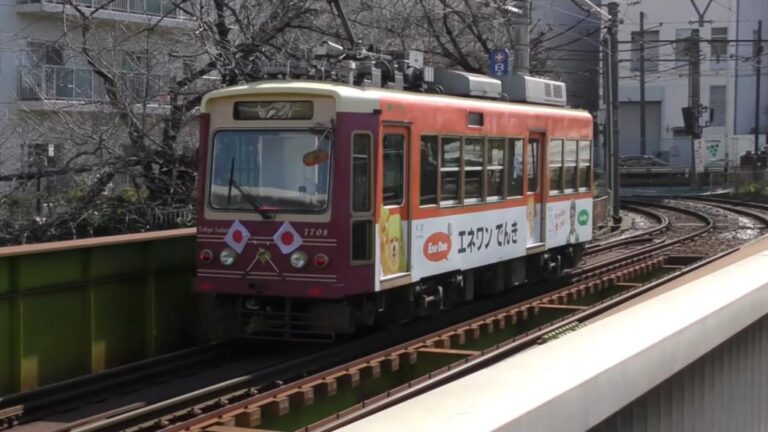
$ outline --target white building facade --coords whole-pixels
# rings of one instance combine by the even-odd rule
[[[760,19],[768,25],[768,3],[763,0],[642,0],[622,3],[620,9],[619,44],[620,155],[646,154],[658,157],[674,165],[691,166],[692,141],[685,127],[681,108],[689,106],[689,72],[693,48],[684,39],[696,33],[700,39],[700,104],[707,108],[702,115],[703,163],[714,164],[725,162],[737,163],[740,155],[754,147],[753,132],[756,90],[752,39]],[[641,38],[645,45],[645,80],[646,143],[642,149],[640,112],[641,106]],[[768,85],[761,88],[761,134],[767,128]],[[640,32],[640,14],[644,14],[644,31]],[[763,84],[768,77],[763,66]]]
[[[67,152],[71,153],[77,145],[77,122],[90,118],[97,123],[110,115],[103,81],[83,62],[76,11],[57,0],[0,0],[0,192],[13,187],[14,181],[9,179],[41,168],[50,169],[63,162]],[[155,33],[185,31],[195,26],[192,20],[185,16],[168,0],[117,0],[110,2],[95,0],[77,0],[80,10],[93,15],[95,30],[110,36],[96,42],[98,49],[94,55],[101,61],[106,54],[112,51],[118,70],[115,74],[125,78],[126,93],[150,93],[145,88],[150,81],[146,75],[161,76],[161,71],[140,70],[152,58],[141,51],[146,47],[129,48],[130,44],[114,42],[129,39],[129,35],[151,27]],[[65,137],[65,132],[55,129],[68,122],[72,125],[72,135]],[[43,187],[50,178],[44,178]]]

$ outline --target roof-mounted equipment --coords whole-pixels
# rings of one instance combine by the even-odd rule
[[[566,95],[566,85],[562,82],[516,74],[511,74],[501,78],[502,90],[509,100],[513,101],[522,102],[561,106],[565,106],[567,102]]]

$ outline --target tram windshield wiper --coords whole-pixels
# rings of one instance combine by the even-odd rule
[[[232,191],[233,186],[237,190],[249,205],[260,215],[265,219],[269,220],[274,218],[274,214],[262,210],[263,205],[260,201],[237,182],[234,178],[235,157],[233,157],[231,161],[230,171],[230,175],[228,183],[227,203],[227,207],[230,207]]]

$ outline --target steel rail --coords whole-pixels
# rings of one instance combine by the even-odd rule
[[[538,296],[525,302],[488,313],[469,321],[451,326],[377,353],[371,354],[311,376],[301,378],[284,385],[256,394],[247,395],[247,391],[254,392],[253,388],[222,396],[216,401],[210,401],[207,406],[208,410],[189,417],[189,407],[180,408],[184,403],[188,403],[202,395],[210,393],[209,389],[201,389],[193,394],[174,399],[173,403],[163,403],[145,407],[137,411],[123,414],[74,429],[73,431],[84,432],[124,426],[128,422],[168,408],[174,404],[179,404],[179,409],[169,415],[162,416],[164,422],[171,422],[174,416],[183,420],[160,429],[167,432],[176,431],[199,427],[207,422],[225,418],[232,413],[322,380],[334,375],[384,359],[440,338],[464,328],[481,325],[506,313],[515,313],[535,309],[539,305],[545,304],[576,289],[591,286],[586,274],[581,274],[580,282],[555,291]],[[704,227],[696,231],[674,239],[667,239],[654,245],[648,250],[631,253],[629,258],[626,256],[600,263],[594,271],[598,278],[614,281],[628,272],[628,261],[637,265],[643,259],[658,260],[663,250],[702,235],[712,230],[715,222],[708,216],[685,209],[653,203],[642,203],[685,213],[704,221]],[[522,334],[527,342],[572,321],[565,321],[561,318],[550,323],[544,328]],[[614,273],[609,273],[599,270],[606,267],[614,268]],[[159,420],[156,419],[142,422],[146,426]],[[515,341],[514,339],[498,346],[504,346]],[[197,405],[198,412],[204,405]]]
[[[71,379],[48,385],[32,390],[7,396],[0,397],[0,430],[22,423],[27,423],[43,416],[53,408],[60,411],[62,402],[88,398],[89,395],[97,395],[106,390],[120,385],[144,380],[211,360],[232,349],[237,341],[228,341],[201,347],[191,348],[139,361],[93,374]]]
[[[650,216],[657,220],[658,224],[652,228],[632,234],[601,242],[591,244],[586,247],[585,254],[587,256],[624,246],[629,245],[649,242],[653,240],[653,236],[660,232],[666,231],[669,226],[669,221],[667,217],[660,213],[639,207],[634,206],[624,205],[624,208],[632,211]]]
[[[378,361],[386,359],[398,354],[415,350],[426,344],[433,343],[447,335],[455,333],[460,330],[485,324],[490,320],[497,319],[500,315],[509,314],[528,316],[535,311],[537,307],[548,304],[555,299],[571,291],[582,288],[586,289],[587,283],[581,282],[555,291],[540,295],[521,304],[514,305],[484,314],[469,321],[447,327],[416,339],[355,360],[322,372],[287,384],[216,409],[189,420],[160,429],[164,432],[176,432],[194,428],[201,423],[214,419],[226,417],[228,413],[254,405],[310,384],[322,381],[328,377],[338,374]],[[73,432],[82,432],[100,430],[108,426],[112,426],[127,418],[132,417],[131,413],[127,413],[119,418],[107,420],[90,426],[73,430]],[[553,330],[562,323],[558,320],[554,320],[541,333],[545,334]],[[604,274],[600,276],[606,285],[613,274]],[[627,265],[623,268],[615,269],[616,274],[627,271],[631,265]],[[539,333],[530,331],[523,334],[527,336]],[[649,258],[661,261],[659,255]]]
[[[727,204],[719,202],[713,202],[705,201],[699,202],[699,200],[690,200],[700,205],[702,204],[713,207],[739,214],[755,219],[759,221],[768,228],[768,215],[751,210],[747,208],[760,208],[768,212],[768,206],[762,207],[754,207],[754,204],[750,205],[739,205],[734,202]]]
[[[688,200],[699,201],[703,202],[712,203],[716,203],[740,207],[745,207],[768,211],[768,204],[748,201],[743,201],[730,199],[718,198],[707,196],[689,196],[685,197],[680,197]]]
[[[193,414],[198,408],[189,411],[190,407],[206,407],[207,411],[193,419],[186,419],[179,424],[170,426],[167,430],[178,430],[185,425],[193,425],[202,418],[215,418],[261,399],[272,397],[317,380],[319,375],[304,377],[295,371],[318,370],[319,359],[338,354],[347,346],[315,354],[302,359],[211,386],[199,389],[194,392],[151,405],[134,406],[129,409],[118,409],[63,426],[61,430],[87,431],[105,429],[115,429],[117,425],[134,424],[139,421],[146,426],[148,418],[166,418],[180,413]],[[365,364],[381,358],[383,352],[394,352],[407,350],[409,346],[424,344],[465,327],[471,322],[481,323],[498,318],[502,310],[513,310],[527,314],[529,310],[537,310],[537,305],[544,305],[574,290],[574,286],[592,286],[589,275],[582,273],[576,279],[578,283],[553,292],[549,292],[517,304],[482,315],[464,323],[456,324],[400,344],[381,352],[361,357],[323,372],[324,375],[339,373],[361,364]],[[673,240],[667,239],[654,245],[653,251],[644,254],[632,253],[632,258],[622,257],[601,263],[597,266],[611,270],[595,269],[594,278],[610,279],[613,273],[627,273],[625,269],[628,265],[637,267],[643,259],[659,258],[659,251],[697,235],[693,234]],[[273,383],[275,374],[291,384],[285,385],[280,382],[257,386],[256,381]],[[706,226],[698,235],[712,229],[713,224],[710,218]],[[558,320],[550,322],[550,326],[562,325]],[[692,212],[695,217],[702,219],[707,216]],[[657,233],[664,230],[658,226],[653,228]],[[553,327],[547,327],[543,332],[551,332]],[[686,211],[671,206],[674,211]],[[643,205],[657,205],[643,202]]]
[[[627,260],[633,259],[651,253],[655,253],[678,244],[685,242],[713,230],[715,226],[714,220],[708,216],[688,209],[672,206],[650,201],[634,201],[622,200],[625,204],[646,205],[675,212],[682,213],[701,220],[705,223],[705,227],[699,230],[675,239],[666,238],[647,246],[641,250],[631,251],[618,257],[583,267],[572,273],[572,276],[577,280],[585,274],[597,271],[604,267],[619,264]]]
[[[362,402],[357,410],[345,412],[345,416],[334,419],[327,419],[302,428],[296,431],[309,432],[330,432],[398,404],[430,391],[504,360],[537,344],[541,337],[552,332],[552,328],[546,328],[532,333],[518,340],[512,340],[505,344],[501,344],[496,350],[475,358],[469,358],[466,363],[457,366],[444,373],[409,387],[400,392],[384,397]],[[597,303],[591,308],[582,312],[576,312],[557,323],[559,328],[563,328],[573,324],[583,323],[644,294],[711,263],[740,250],[744,246],[739,246],[693,264],[679,271],[643,286],[621,293]]]

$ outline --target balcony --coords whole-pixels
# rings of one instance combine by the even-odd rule
[[[108,99],[103,80],[90,68],[78,67],[44,65],[42,66],[20,66],[19,71],[20,80],[19,101],[33,103],[26,106],[31,109],[56,109],[60,107],[71,107],[102,106]],[[120,73],[118,85],[118,95],[127,105],[149,105],[162,106],[167,102],[168,74]]]
[[[173,27],[190,28],[194,26],[193,18],[187,15],[176,7],[171,0],[75,0],[74,3],[85,8],[93,9],[101,8],[94,16],[98,19],[149,24],[157,24],[161,26]],[[16,10],[20,13],[38,13],[59,15],[63,12],[69,15],[75,15],[76,11],[62,0],[16,0]]]

